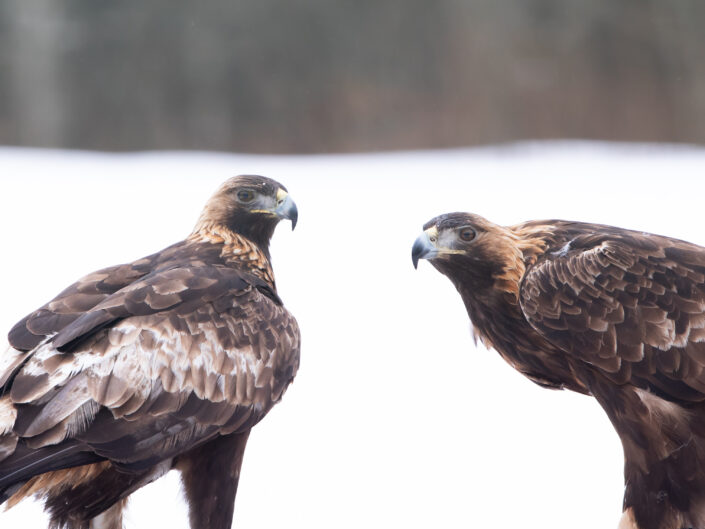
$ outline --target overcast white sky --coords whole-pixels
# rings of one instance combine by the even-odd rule
[[[0,326],[3,331],[79,277],[97,268],[138,259],[188,235],[206,199],[225,178],[240,173],[261,173],[285,183],[299,208],[299,224],[293,234],[286,223],[279,227],[271,250],[280,294],[302,327],[302,360],[300,373],[280,404],[254,430],[247,449],[235,511],[237,528],[499,527],[591,529],[616,526],[621,512],[623,463],[620,443],[599,406],[591,398],[541,389],[514,372],[495,352],[473,345],[463,304],[449,281],[423,261],[415,272],[410,261],[410,247],[427,219],[448,211],[472,211],[504,225],[534,218],[562,218],[603,223],[669,235],[704,245],[705,149],[666,146],[548,143],[480,149],[367,155],[290,157],[171,153],[120,155],[0,148],[0,233],[2,240]],[[186,528],[189,524],[175,473],[133,495],[127,528],[157,527]],[[0,527],[41,527],[44,523],[39,503],[25,502],[0,516]]]

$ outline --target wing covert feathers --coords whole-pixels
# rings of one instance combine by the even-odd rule
[[[298,329],[294,320],[286,310],[252,287],[238,280],[230,290],[201,292],[209,300],[185,313],[177,305],[168,310],[149,314],[149,309],[133,310],[143,315],[124,318],[112,326],[94,333],[70,353],[63,353],[50,341],[38,347],[15,376],[9,395],[13,404],[21,405],[14,428],[19,435],[33,438],[52,432],[45,442],[53,444],[66,437],[78,437],[89,428],[100,406],[108,408],[114,418],[137,422],[167,414],[179,413],[205,425],[223,427],[246,411],[251,417],[247,424],[263,416],[280,397],[295,373],[298,362]],[[191,414],[183,407],[191,403]],[[193,406],[192,396],[200,402]]]
[[[671,398],[692,401],[705,401],[705,250],[685,242],[625,230],[623,235],[596,240],[594,235],[577,236],[562,248],[550,252],[526,273],[521,289],[521,307],[529,323],[553,344],[598,368],[618,383],[630,382],[656,391]]]
[[[38,345],[47,337],[58,332],[85,312],[91,309],[110,295],[148,273],[156,259],[156,254],[130,264],[116,266],[103,269],[87,275],[63,291],[47,304],[19,321],[10,331],[8,337],[10,344],[17,349],[27,351],[32,349]]]

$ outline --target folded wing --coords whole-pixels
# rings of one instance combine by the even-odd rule
[[[72,286],[55,300],[23,320],[13,330],[11,340],[16,350],[8,351],[0,378],[4,386],[0,406],[15,408],[16,417],[11,431],[0,432],[0,447],[9,445],[0,464],[0,489],[39,473],[75,465],[77,459],[108,459],[127,469],[142,469],[180,453],[215,436],[250,429],[280,398],[298,368],[299,336],[297,324],[265,282],[246,273],[228,267],[187,264],[159,271],[132,274],[130,283],[109,293],[99,286],[101,273],[91,274],[90,279]],[[68,300],[77,295],[89,308]],[[33,350],[22,349],[37,342]]]
[[[621,384],[629,382],[670,400],[689,402],[705,400],[705,251],[700,247],[684,242],[648,234],[627,232],[620,236],[599,236],[588,234],[577,237],[559,251],[551,253],[526,273],[521,290],[521,307],[530,324],[550,341],[565,351],[596,367],[611,380]]]

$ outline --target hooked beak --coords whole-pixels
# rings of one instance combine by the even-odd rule
[[[292,226],[292,232],[297,224],[298,212],[296,204],[291,198],[286,191],[279,189],[277,193],[277,206],[273,212],[281,219],[287,219],[291,220]]]
[[[412,249],[412,260],[414,268],[417,268],[419,259],[431,259],[437,255],[438,255],[438,248],[432,243],[428,233],[425,232],[419,236],[414,243]]]

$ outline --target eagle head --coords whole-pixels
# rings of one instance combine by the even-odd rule
[[[476,214],[455,212],[438,216],[423,225],[424,231],[416,240],[412,249],[412,261],[416,268],[420,259],[428,259],[435,268],[448,277],[458,288],[460,284],[471,287],[476,295],[494,288],[514,294],[518,297],[520,281],[525,271],[524,255],[520,238],[510,229],[495,224]]]
[[[292,224],[292,230],[296,226],[298,215],[297,207],[284,186],[272,179],[257,175],[240,175],[229,179],[223,183],[208,201],[205,206],[194,231],[196,232],[214,227],[222,227],[244,236],[266,249],[276,226],[281,219],[289,219]]]

